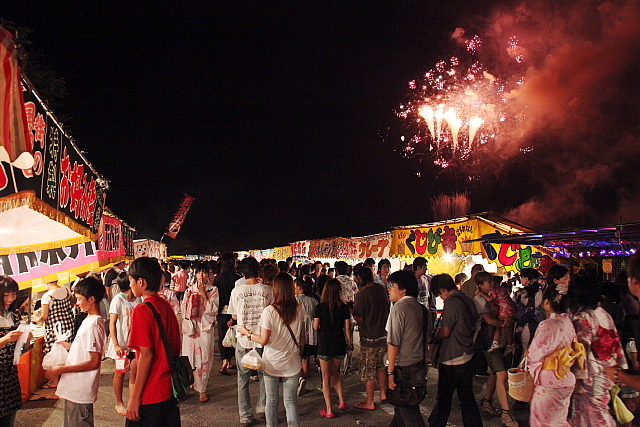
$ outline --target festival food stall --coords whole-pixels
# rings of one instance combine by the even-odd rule
[[[108,187],[107,182],[93,167],[49,109],[27,79],[21,76],[15,47],[10,33],[0,26],[0,58],[3,66],[0,75],[0,95],[2,99],[2,117],[0,121],[1,142],[0,147],[0,273],[14,278],[22,290],[54,281],[67,282],[75,275],[99,268],[98,233]],[[23,399],[28,399],[41,382],[41,350],[42,340],[34,330],[35,339],[31,350],[22,355],[19,367]]]
[[[553,259],[559,259],[568,264],[573,270],[585,270],[594,269],[596,274],[601,274],[601,279],[607,281],[613,281],[619,273],[626,270],[626,260],[640,249],[640,223],[630,223],[601,227],[595,227],[587,229],[576,229],[535,233],[531,232],[508,235],[486,235],[476,240],[486,245],[530,245],[552,251],[551,257],[546,259],[548,265],[553,264]],[[546,272],[543,264],[541,271]]]
[[[428,270],[430,274],[448,273],[453,275],[465,271],[468,275],[473,264],[482,264],[488,272],[517,272],[526,267],[537,267],[539,259],[548,253],[538,246],[507,243],[503,244],[484,242],[477,240],[486,235],[508,235],[516,233],[532,233],[532,230],[491,213],[480,213],[461,218],[421,225],[397,227],[393,230],[393,239],[390,254],[410,264],[415,257],[422,256],[428,260]]]

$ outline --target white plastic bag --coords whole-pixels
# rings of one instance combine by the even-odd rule
[[[264,363],[261,357],[255,349],[252,349],[242,357],[241,363],[245,368],[255,370],[264,370]]]
[[[23,333],[17,342],[15,347],[13,364],[18,365],[20,361],[20,358],[23,352],[23,349],[25,344],[29,338],[31,331],[31,325],[21,322],[16,330],[23,332]]]
[[[222,344],[224,347],[228,347],[231,348],[236,346],[237,341],[236,336],[236,332],[234,327],[229,327],[223,339]]]
[[[71,335],[71,331],[69,330],[62,332],[62,326],[60,322],[56,322],[54,326],[54,332],[56,336],[56,341],[52,347],[51,351],[44,356],[42,365],[45,370],[55,366],[64,366],[66,362],[68,354],[67,349],[60,343],[67,340]]]

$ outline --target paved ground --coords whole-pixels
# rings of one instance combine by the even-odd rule
[[[210,402],[200,404],[195,393],[180,404],[182,424],[183,427],[200,426],[238,426],[236,379],[235,375],[226,376],[215,373],[210,376],[208,388]],[[393,406],[388,404],[380,405],[376,411],[363,411],[353,408],[343,411],[338,411],[338,416],[330,420],[319,417],[318,412],[324,407],[322,393],[316,389],[321,381],[319,373],[314,373],[307,387],[309,391],[299,399],[301,425],[309,427],[335,425],[340,427],[353,425],[368,426],[388,426],[393,414]],[[27,402],[17,414],[16,427],[51,426],[62,426],[63,402],[58,400],[42,400]],[[113,361],[108,359],[103,362],[98,402],[94,405],[96,427],[124,425],[124,417],[116,414],[112,387]],[[356,371],[344,376],[345,389],[347,400],[350,405],[364,400],[364,387]],[[437,371],[430,370],[429,393],[421,408],[426,419],[433,406],[437,387]],[[458,403],[455,396],[449,426],[462,426]],[[515,408],[515,415],[521,426],[526,427],[528,415],[526,406]],[[485,413],[483,417],[485,426],[500,426],[500,417],[491,417]],[[481,393],[485,378],[476,377],[474,384],[477,394]],[[258,383],[251,382],[251,395],[255,398],[258,393]],[[280,414],[280,425],[286,425],[284,410],[281,403]],[[264,420],[258,420],[254,425],[265,425]],[[358,360],[353,360],[356,367]]]

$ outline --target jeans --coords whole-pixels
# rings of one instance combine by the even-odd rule
[[[440,364],[439,370],[438,387],[436,403],[428,419],[430,427],[446,427],[451,410],[453,394],[456,389],[461,405],[462,420],[465,427],[480,427],[483,425],[481,415],[473,391],[473,382],[475,362],[473,358],[469,361],[461,365],[448,365]]]
[[[408,427],[406,426],[416,427],[425,426],[424,420],[420,412],[420,406],[402,407],[394,406],[395,413],[393,418],[390,424],[390,427]]]
[[[249,392],[250,370],[241,365],[242,357],[252,349],[243,348],[242,346],[238,344],[235,351],[237,370],[238,388],[238,406],[240,421],[253,420],[254,416]],[[264,380],[262,371],[258,371],[259,379],[259,398],[256,407],[256,412],[262,412],[265,407],[265,393]],[[257,349],[259,353],[262,353],[262,349]]]
[[[281,377],[271,376],[265,373],[264,376],[264,381],[266,393],[266,406],[265,408],[267,427],[278,427],[279,384],[281,380],[283,384],[283,395],[284,405],[286,413],[287,423],[289,427],[299,427],[299,414],[297,402],[297,389],[299,382],[300,374],[289,377]]]

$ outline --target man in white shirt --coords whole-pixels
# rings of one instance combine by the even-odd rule
[[[244,284],[237,284],[231,293],[228,311],[239,328],[244,326],[247,330],[251,330],[255,334],[260,334],[259,322],[263,310],[273,302],[272,287],[262,284],[258,281],[259,265],[256,259],[252,257],[248,257],[239,262],[239,271],[245,280]],[[246,336],[236,332],[237,341],[235,357],[236,357],[238,382],[238,407],[241,426],[250,426],[254,419],[254,415],[249,392],[250,370],[241,365],[242,357],[252,349],[260,346],[248,340]],[[262,372],[259,370],[260,394],[256,409],[256,413],[264,412],[266,397]]]

